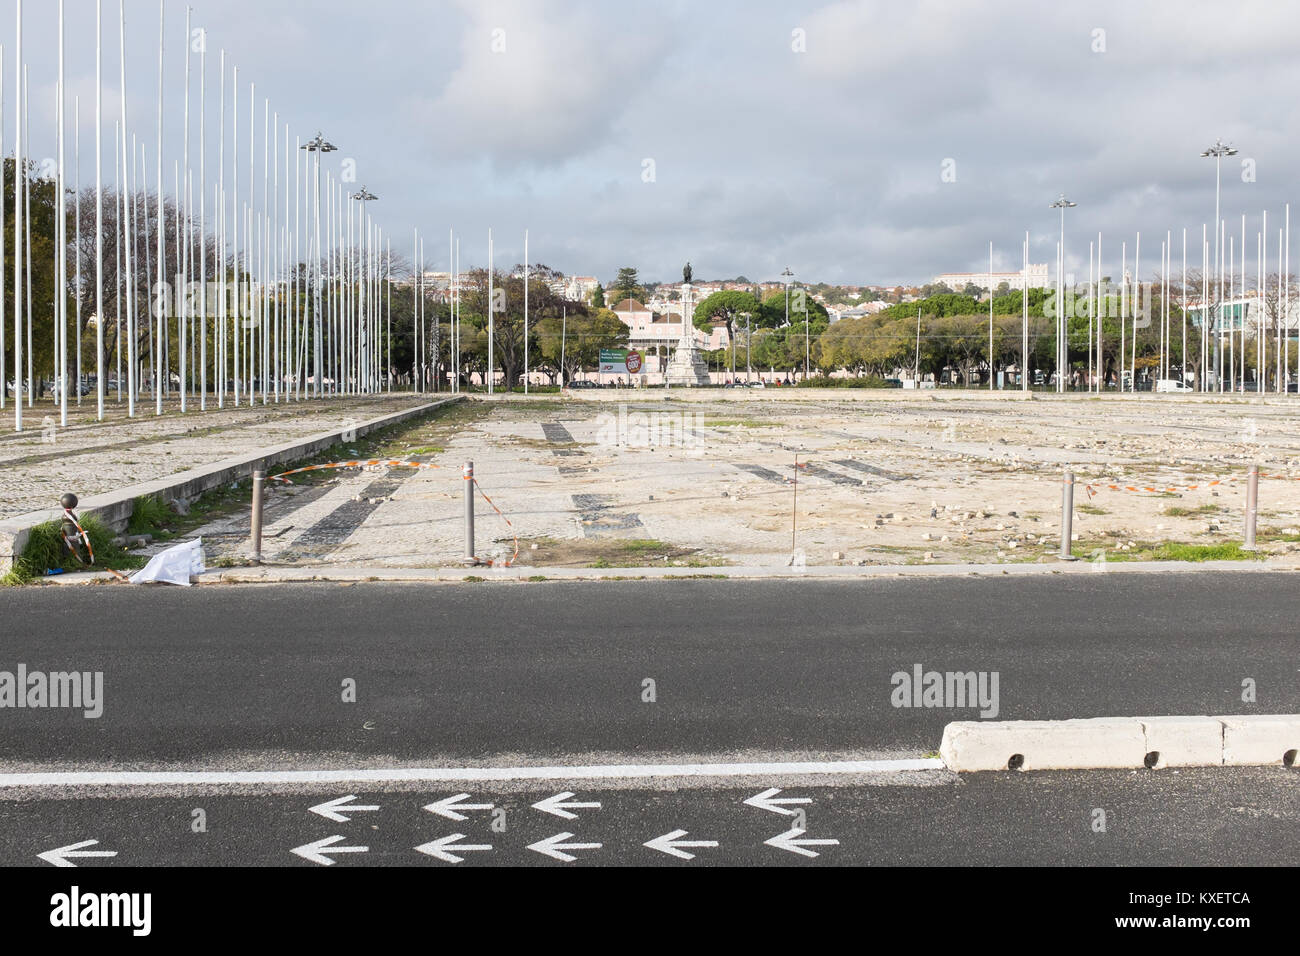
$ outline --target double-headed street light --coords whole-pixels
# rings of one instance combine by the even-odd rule
[[[369,258],[365,251],[369,237],[366,215],[366,203],[379,199],[363,185],[358,192],[351,194],[351,198],[361,203],[362,212],[360,226],[363,236],[363,249],[361,293],[361,315],[359,323],[359,335],[360,341],[358,369],[359,386],[364,390],[369,390],[371,366],[369,352],[369,336],[370,310],[367,268],[369,264]]]
[[[790,325],[789,300],[790,284],[793,282],[795,275],[788,266],[781,275],[786,287],[786,298],[785,317],[786,327]],[[810,341],[807,319],[807,313],[805,308],[805,330],[806,346],[805,369],[805,382],[809,374]]]
[[[1238,150],[1230,144],[1224,144],[1220,138],[1214,144],[1202,151],[1200,155],[1204,158],[1213,157],[1216,161],[1215,217],[1214,222],[1215,250],[1214,274],[1219,275],[1221,250],[1219,239],[1220,207],[1220,183],[1221,161],[1223,157],[1236,155]],[[1220,304],[1217,308],[1213,330],[1215,346],[1211,353],[1214,359],[1214,375],[1217,381],[1219,374],[1218,352],[1221,347],[1219,324],[1218,320],[1222,305],[1222,289],[1220,285],[1217,298]],[[1203,309],[1203,321],[1209,322],[1208,302]],[[1202,391],[1206,383],[1202,383]]]
[[[314,379],[316,396],[320,397],[322,393],[322,338],[323,326],[321,317],[322,309],[323,279],[321,269],[320,165],[320,154],[335,151],[337,147],[325,140],[319,131],[313,139],[302,145],[302,149],[314,154],[315,162],[315,282],[313,286],[313,351]]]
[[[1057,310],[1058,327],[1057,342],[1057,392],[1063,392],[1067,351],[1066,334],[1068,327],[1065,316],[1064,275],[1065,250],[1064,243],[1064,209],[1075,207],[1077,203],[1069,201],[1062,192],[1057,201],[1053,202],[1049,208],[1060,209],[1060,235],[1058,257],[1058,277]]]

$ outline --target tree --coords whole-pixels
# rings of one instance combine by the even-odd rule
[[[644,301],[646,293],[645,288],[640,283],[637,269],[633,267],[622,267],[619,271],[615,282],[610,291],[610,300],[616,304],[628,298]]]
[[[829,325],[829,314],[824,306],[811,297],[802,287],[789,290],[789,324],[803,321],[805,311],[815,326],[820,321],[825,325]],[[762,300],[758,317],[760,324],[766,327],[778,327],[786,325],[787,295],[786,290],[775,290]]]
[[[590,306],[594,309],[602,309],[606,308],[605,292],[602,286],[598,282],[590,297]]]
[[[607,309],[596,309],[589,313],[585,310],[570,312],[567,316],[549,315],[539,321],[536,328],[538,352],[554,380],[556,370],[561,377],[563,384],[567,384],[580,369],[598,367],[600,349],[622,348],[627,344],[629,331],[627,325],[613,312]]]
[[[734,326],[736,319],[743,315],[756,316],[759,310],[758,302],[750,293],[737,290],[723,290],[709,295],[696,306],[693,315],[693,322],[696,328],[707,331],[720,319],[726,327],[728,342],[735,342]],[[735,356],[733,348],[732,358],[734,371]]]

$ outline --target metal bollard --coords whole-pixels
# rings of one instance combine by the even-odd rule
[[[1243,550],[1254,550],[1256,545],[1256,531],[1258,504],[1258,488],[1259,470],[1257,464],[1252,464],[1249,470],[1245,514],[1245,525]]]
[[[475,553],[474,504],[474,478],[473,461],[468,461],[463,467],[464,491],[465,556],[463,561],[471,566],[479,563]]]
[[[1071,552],[1072,544],[1072,524],[1074,489],[1074,472],[1066,470],[1063,481],[1061,536],[1060,558],[1064,560],[1074,560]]]
[[[263,491],[265,473],[262,469],[253,470],[252,481],[252,508],[251,529],[252,551],[251,559],[253,563],[260,564],[262,560]]]

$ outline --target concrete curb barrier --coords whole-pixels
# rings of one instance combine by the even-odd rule
[[[999,565],[899,565],[810,567],[802,571],[770,566],[736,566],[589,568],[515,565],[510,567],[446,567],[412,568],[363,566],[263,565],[253,567],[211,568],[198,583],[283,583],[310,581],[415,583],[452,583],[469,579],[519,584],[535,577],[553,581],[661,580],[669,579],[802,580],[860,582],[911,577],[980,577],[997,580],[1001,578],[1089,573],[1084,564]],[[1127,562],[1121,565],[1125,574],[1188,574],[1233,571],[1245,573],[1293,573],[1300,570],[1294,563],[1224,561],[1220,562]],[[112,577],[106,573],[76,572],[39,580],[43,585],[76,585]]]
[[[1235,715],[1221,718],[1223,729],[1223,764],[1233,766],[1252,766],[1272,763],[1281,760],[1292,766],[1297,766],[1297,751],[1300,747],[1300,715],[1265,715],[1251,716]]]
[[[951,722],[945,727],[939,755],[951,771],[1126,769],[1225,766],[1295,766],[1300,745],[1300,715],[1237,715],[1217,717],[1195,716],[1127,717],[1059,720],[1055,721]]]
[[[340,441],[353,441],[361,436],[420,415],[447,404],[463,400],[463,396],[452,396],[415,406],[342,428],[215,462],[155,480],[82,499],[78,510],[81,515],[93,514],[118,531],[124,529],[133,512],[135,499],[142,496],[155,496],[162,500],[183,499],[187,502],[212,489],[248,476],[256,469],[294,462],[318,453]],[[62,512],[57,508],[29,513],[0,521],[0,575],[9,570],[15,557],[22,553],[32,528],[61,517]]]

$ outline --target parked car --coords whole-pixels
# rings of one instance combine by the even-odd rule
[[[1161,379],[1156,382],[1155,387],[1155,392],[1160,393],[1191,392],[1195,390],[1185,383],[1174,379]]]

